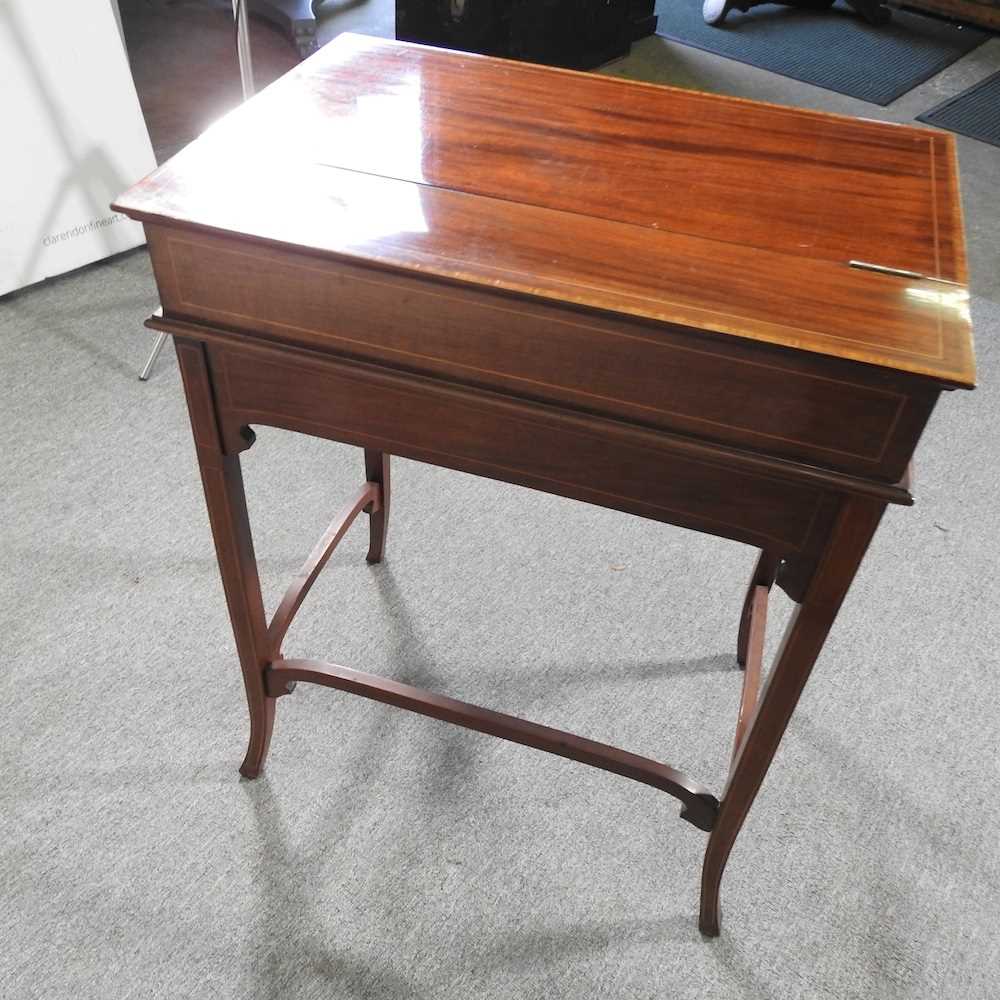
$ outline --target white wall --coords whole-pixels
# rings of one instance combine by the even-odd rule
[[[142,227],[110,211],[108,205],[120,192],[155,168],[154,156],[139,106],[112,5],[106,0],[80,0],[56,4],[27,0],[0,0],[0,119],[3,123],[3,145],[0,149],[0,294],[143,243]]]
[[[118,0],[110,0],[118,27],[120,38],[121,36],[123,47],[125,43],[124,34],[120,13],[119,4]]]

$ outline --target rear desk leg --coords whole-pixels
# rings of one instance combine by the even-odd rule
[[[381,451],[365,448],[364,455],[367,482],[379,483],[381,490],[381,503],[377,510],[368,510],[370,521],[370,547],[366,558],[368,563],[379,563],[383,559],[388,522],[390,499],[390,455]]]
[[[845,498],[802,601],[793,614],[741,748],[736,753],[714,826],[710,834],[703,865],[699,928],[705,935],[718,936],[720,925],[719,891],[722,875],[737,836],[763,780],[818,655],[885,509],[885,502],[866,498]]]
[[[774,581],[780,559],[762,550],[759,556],[748,587],[741,615],[737,644],[737,661],[740,668],[745,668],[747,661],[747,653],[750,634],[751,617],[754,592],[758,585],[770,588]]]
[[[275,699],[265,696],[264,672],[269,663],[266,621],[246,505],[239,455],[225,453],[215,408],[205,350],[202,343],[175,338],[176,351],[183,380],[216,552],[243,675],[250,716],[250,736],[248,749],[240,771],[247,778],[256,778],[262,769],[269,745],[274,719]]]

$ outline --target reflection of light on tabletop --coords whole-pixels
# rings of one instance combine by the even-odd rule
[[[186,192],[186,200],[201,217],[211,219],[212,224],[246,232],[264,226],[275,235],[284,232],[288,239],[336,249],[372,244],[398,234],[423,234],[428,232],[419,183],[424,180],[422,166],[424,154],[420,75],[414,72],[385,86],[384,90],[332,108],[332,115],[318,120],[311,102],[302,101],[300,114],[294,104],[271,102],[266,91],[256,97],[249,108],[240,108],[212,124],[201,139],[179,155],[197,158],[200,182],[196,191]]]
[[[966,322],[970,322],[969,295],[968,289],[961,286],[937,289],[926,287],[909,287],[905,289],[906,296],[919,302],[937,305],[953,312],[956,317]]]
[[[325,223],[332,228],[330,233],[340,245],[356,247],[402,233],[422,234],[429,231],[421,199],[421,190],[418,185],[339,170],[328,170],[331,177],[329,199],[325,206],[332,211],[320,213]]]
[[[425,181],[422,168],[424,131],[421,104],[421,79],[418,73],[405,75],[389,93],[360,96],[356,103],[356,114],[336,119],[331,145],[332,163],[360,170],[390,175],[415,181]]]

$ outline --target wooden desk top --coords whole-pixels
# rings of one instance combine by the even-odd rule
[[[947,385],[972,386],[974,369],[954,139],[951,135],[344,34],[207,132],[121,198],[113,207],[141,220],[227,233],[371,266],[428,274],[494,291],[635,316],[652,322],[755,340],[913,373]],[[885,274],[848,266],[857,260],[914,274]]]

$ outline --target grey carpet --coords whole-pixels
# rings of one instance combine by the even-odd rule
[[[145,252],[138,252],[0,300],[0,497],[0,596],[5,654],[0,680],[0,990],[2,1000],[245,1000],[249,998],[675,998],[679,1000],[993,1000],[1000,977],[997,723],[1000,707],[996,412],[1000,409],[994,149],[960,139],[973,272],[981,389],[944,398],[918,453],[915,509],[890,511],[734,854],[724,889],[724,937],[705,943],[694,927],[702,834],[678,820],[675,801],[622,779],[329,691],[301,689],[282,703],[267,777],[247,784],[235,774],[247,738],[242,693],[174,362],[166,355],[148,385],[134,379],[152,339],[139,325],[156,301]],[[363,525],[352,528],[292,630],[288,648],[391,674],[669,760],[719,789],[739,693],[732,655],[737,609],[754,554],[744,547],[429,467],[397,461],[388,561],[367,568]],[[248,491],[270,606],[360,473],[355,450],[266,430],[246,457]],[[857,114],[860,105],[653,38],[622,69]],[[768,640],[772,652],[788,605],[779,602]],[[985,47],[969,57],[982,76]]]
[[[236,777],[246,733],[242,696],[175,367],[168,358],[147,386],[134,379],[144,347],[138,321],[155,303],[146,258],[141,251],[0,302],[4,442],[1,592],[6,656],[0,679],[0,878],[0,995],[13,998],[462,997],[988,998],[995,996],[1000,862],[997,845],[998,579],[997,454],[1000,308],[976,302],[982,389],[946,397],[919,451],[916,508],[890,511],[734,856],[725,889],[725,937],[706,944],[694,925],[701,834],[678,820],[675,801],[620,779],[330,691],[301,689],[281,706],[268,776],[253,784]],[[288,648],[386,673],[667,759],[720,788],[740,683],[732,653],[739,599],[754,554],[745,547],[485,481],[398,460],[388,562],[366,567],[364,530],[353,528],[294,626]],[[271,604],[361,470],[355,450],[264,429],[245,464],[266,593]]]
[[[1000,147],[1000,73],[996,73],[964,92],[951,98],[918,116],[918,120]]]
[[[889,104],[988,39],[989,32],[969,26],[959,26],[907,11],[894,10],[891,23],[872,27],[842,2],[825,11],[811,11],[770,4],[753,8],[749,12],[731,11],[722,26],[705,25],[699,0],[660,0],[656,8],[659,35],[820,87],[883,106]]]

